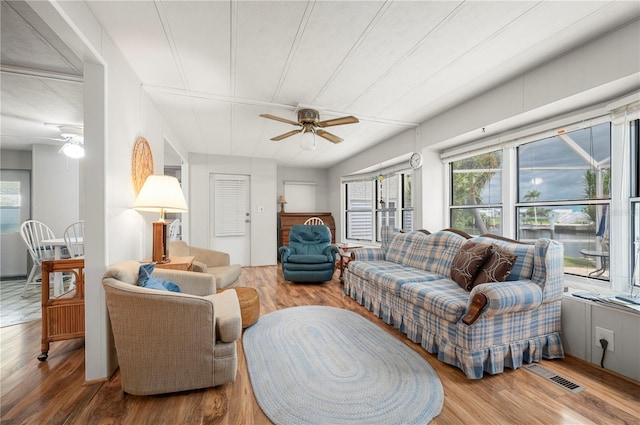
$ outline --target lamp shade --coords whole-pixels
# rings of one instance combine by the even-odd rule
[[[145,181],[135,202],[134,208],[143,211],[160,211],[162,221],[165,212],[184,212],[188,210],[187,204],[179,182],[176,177],[161,175],[149,175]]]

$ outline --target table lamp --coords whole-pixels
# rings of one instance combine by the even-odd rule
[[[284,195],[279,195],[278,202],[279,203],[281,207],[280,212],[284,213],[285,212],[284,207],[285,204],[287,203],[285,199]]]
[[[165,212],[186,212],[188,209],[179,181],[175,177],[163,175],[149,175],[145,181],[135,202],[134,209],[142,211],[159,211],[160,215],[159,221],[153,222],[153,251],[152,260],[157,263],[165,263],[169,262],[167,255],[167,226],[169,223],[165,221]]]

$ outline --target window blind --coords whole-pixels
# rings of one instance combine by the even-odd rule
[[[214,183],[215,187],[215,236],[244,236],[246,232],[246,228],[245,224],[247,208],[245,199],[246,199],[247,184],[246,180],[229,177],[217,177]]]

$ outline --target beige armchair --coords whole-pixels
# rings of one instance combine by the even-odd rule
[[[152,275],[176,283],[181,289],[181,293],[156,290],[137,286],[139,263],[135,261],[127,261],[110,266],[102,280],[119,364],[124,392],[135,395],[150,395],[212,387],[235,380],[237,367],[237,354],[236,341],[241,335],[241,313],[236,291],[226,291],[216,294],[215,278],[208,274],[166,269],[155,269]]]
[[[183,257],[184,256],[194,256],[194,260],[192,270],[210,274],[215,276],[217,289],[221,289],[238,286],[242,269],[240,264],[230,264],[230,255],[224,252],[189,246],[185,241],[180,240],[169,242],[169,256]]]

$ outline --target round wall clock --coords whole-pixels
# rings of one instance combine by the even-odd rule
[[[411,155],[410,160],[410,165],[412,169],[417,169],[421,167],[423,162],[423,158],[421,154],[417,152],[416,152]]]
[[[144,137],[138,137],[135,142],[132,157],[132,179],[136,196],[138,195],[147,177],[153,173],[153,161],[152,152],[149,144]]]

